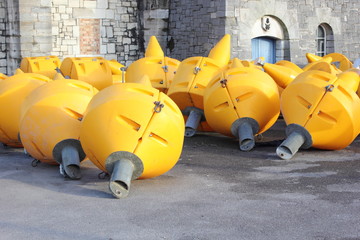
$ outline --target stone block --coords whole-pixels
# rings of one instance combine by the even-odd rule
[[[50,36],[34,36],[34,43],[39,44],[48,44],[52,43],[52,37]]]
[[[68,14],[62,14],[60,15],[61,19],[62,20],[66,20],[70,18]]]
[[[95,9],[97,6],[97,1],[84,1],[84,7],[86,8]]]
[[[108,0],[97,0],[97,8],[103,9],[107,9],[108,7]]]
[[[61,5],[68,5],[69,3],[69,1],[71,1],[70,2],[74,0],[56,0],[52,0],[54,6]]]
[[[60,5],[59,7],[58,5],[58,11],[61,15],[62,14],[66,13],[66,7],[64,5]]]
[[[107,45],[100,45],[100,54],[106,54],[107,52]]]
[[[106,27],[106,34],[108,38],[110,38],[114,36],[113,29],[112,27]]]
[[[111,43],[107,45],[107,53],[115,53],[116,52],[115,47],[115,43]]]
[[[79,0],[71,0],[70,2],[69,0],[69,5],[68,6],[72,8],[76,8],[80,7],[80,3]]]

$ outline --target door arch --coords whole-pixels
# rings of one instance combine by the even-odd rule
[[[273,16],[266,15],[258,19],[257,19],[252,29],[252,38],[251,42],[252,48],[252,58],[254,59],[258,57],[265,57],[265,62],[272,63],[282,60],[290,60],[290,44],[288,31],[284,23],[278,18]]]

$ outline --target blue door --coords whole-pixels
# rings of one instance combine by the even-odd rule
[[[260,37],[256,38],[252,38],[252,59],[255,59],[259,57],[263,57],[265,58],[265,62],[270,63],[274,63],[277,61],[276,60],[275,39],[268,37]]]

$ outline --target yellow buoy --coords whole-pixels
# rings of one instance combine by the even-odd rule
[[[218,42],[210,52],[209,57],[192,57],[182,61],[178,69],[173,82],[169,89],[167,94],[172,98],[182,111],[185,116],[188,116],[186,120],[186,125],[185,136],[190,137],[194,135],[198,127],[202,130],[210,130],[206,122],[203,112],[204,107],[203,100],[204,93],[207,86],[211,79],[220,71],[228,65],[230,58],[230,35],[227,34]]]
[[[280,111],[280,103],[278,90],[276,84],[271,77],[262,71],[255,68],[245,67],[238,67],[236,66],[218,75],[209,83],[204,96],[204,110],[207,121],[211,128],[218,132],[228,136],[239,137],[240,149],[244,151],[248,151],[252,149],[255,143],[254,139],[254,135],[264,132],[272,126],[278,118]]]
[[[61,63],[61,62],[58,57],[54,56],[40,56],[36,57],[26,57],[21,60],[20,67],[21,71],[25,73],[38,73],[46,76],[52,79],[56,73],[56,69],[60,67]]]
[[[79,58],[78,57],[74,58],[65,58],[62,63],[60,68],[61,72],[65,78],[72,79],[80,80],[88,83],[100,90],[109,86],[113,84],[113,77],[111,68],[107,60],[101,57],[83,57]]]
[[[359,75],[353,72],[347,72],[336,76],[326,72],[315,70],[307,71],[299,75],[284,91],[281,98],[281,110],[287,125],[286,132],[288,137],[277,149],[277,154],[284,159],[289,159],[297,152],[300,147],[305,149],[312,146],[316,148],[334,150],[343,148],[349,145],[355,138],[358,134],[360,129],[360,123],[358,120],[360,117],[360,100],[356,93],[359,83]]]
[[[126,82],[131,83],[139,83],[143,76],[147,75],[153,87],[161,91],[166,93],[173,80],[176,71],[180,63],[178,60],[171,58],[165,56],[163,51],[155,36],[152,36],[150,39],[145,53],[145,57],[138,60],[134,62],[127,68],[126,75]]]
[[[324,58],[329,57],[331,57],[333,61],[332,62],[333,65],[338,64],[337,68],[342,71],[345,71],[351,69],[353,66],[352,62],[344,55],[339,53],[331,53],[326,55],[325,54]]]
[[[22,106],[21,112],[20,131],[21,142],[26,150],[34,159],[51,164],[60,164],[61,170],[65,176],[75,180],[81,178],[79,167],[80,163],[85,157],[79,141],[80,123],[87,106],[91,99],[99,91],[89,84],[78,80],[65,79],[51,82],[40,87],[33,91],[25,100]]]
[[[122,198],[128,195],[131,180],[138,178],[149,178],[158,176],[170,170],[177,162],[181,154],[183,142],[184,122],[181,112],[174,102],[166,95],[154,88],[136,83],[125,83],[111,86],[98,93],[91,101],[85,113],[80,130],[80,141],[85,152],[91,161],[102,170],[111,174],[109,187],[115,197]]]
[[[4,80],[0,82],[0,142],[10,146],[16,147],[20,147],[22,146],[18,138],[19,128],[20,114],[21,106],[25,99],[33,90],[46,83],[52,81],[52,80],[47,77],[43,75],[32,73],[22,73],[24,74],[19,74],[9,77]]]

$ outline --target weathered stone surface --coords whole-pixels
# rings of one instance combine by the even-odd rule
[[[283,0],[228,0],[224,1],[208,0],[143,0],[139,1],[127,0],[120,1],[110,0],[0,0],[0,49],[3,53],[0,60],[5,59],[8,63],[6,74],[10,74],[18,65],[22,56],[48,55],[52,54],[60,57],[81,55],[81,48],[80,19],[98,19],[100,31],[94,39],[99,39],[97,54],[108,58],[116,56],[116,59],[126,65],[143,56],[149,37],[155,35],[158,39],[160,44],[167,55],[181,60],[194,55],[206,56],[215,43],[226,33],[232,34],[232,57],[237,57],[241,59],[252,59],[251,42],[256,22],[265,15],[273,16],[279,22],[283,30],[283,38],[276,41],[276,52],[277,60],[288,59],[300,65],[306,64],[305,53],[316,53],[316,31],[319,25],[326,23],[331,29],[333,36],[327,36],[330,40],[326,50],[344,53],[352,60],[357,59],[360,46],[360,21],[358,14],[360,2],[355,0],[338,0],[334,1],[318,0],[303,0],[299,1]],[[22,36],[15,51],[11,50],[15,45],[7,44]],[[19,54],[13,60],[14,52]]]

